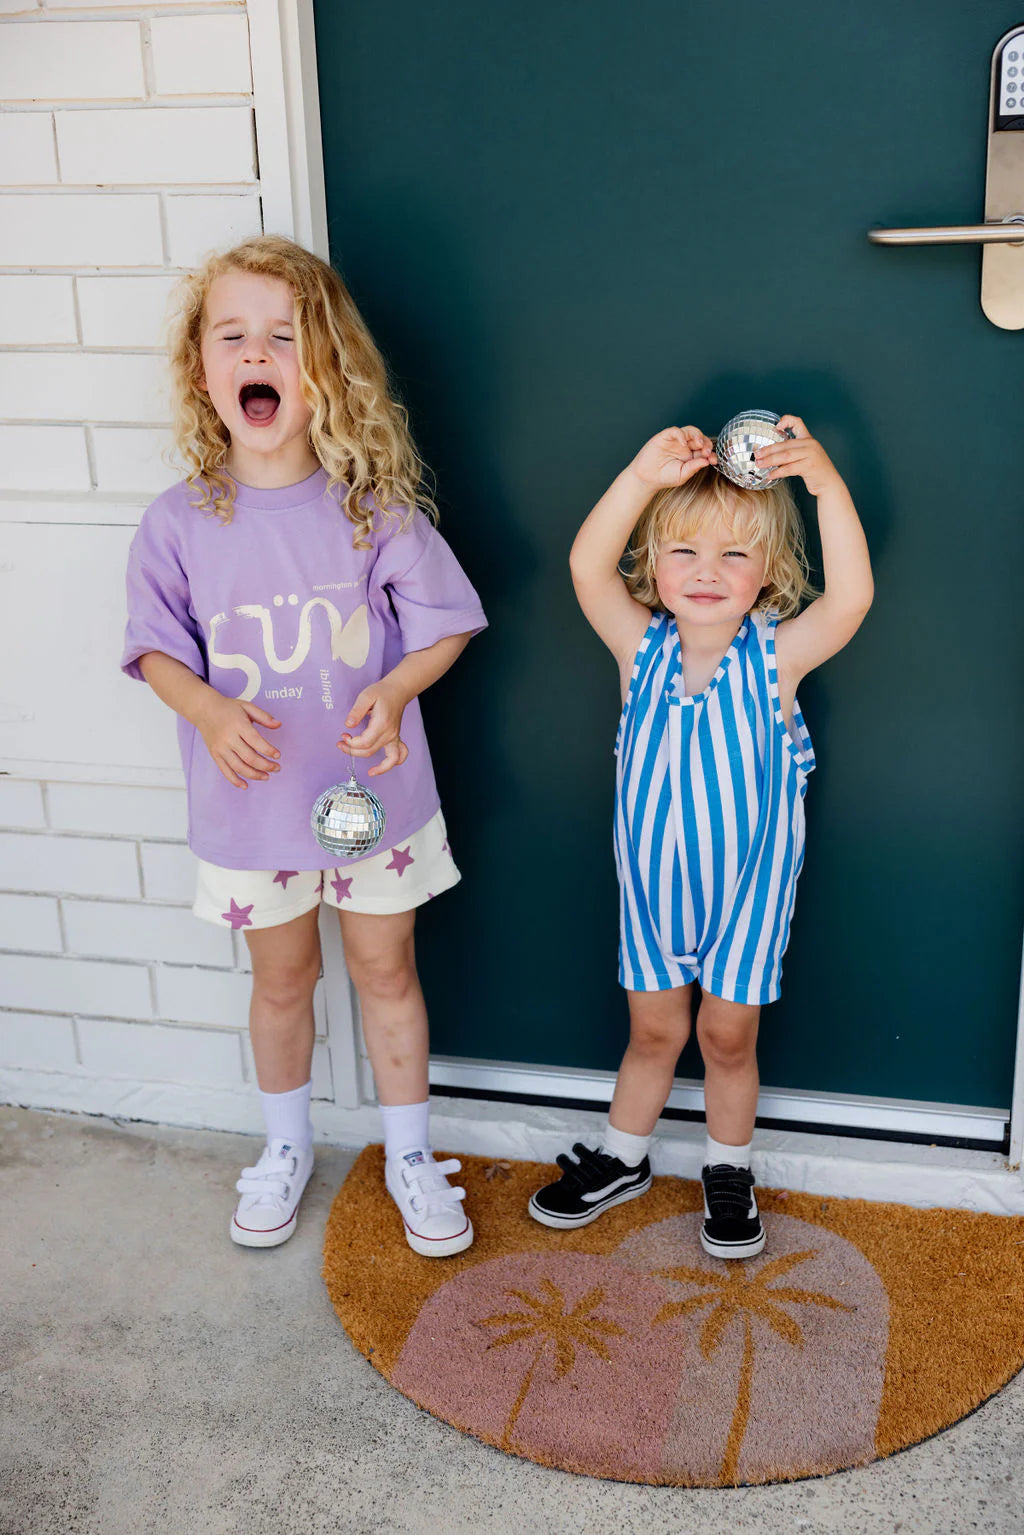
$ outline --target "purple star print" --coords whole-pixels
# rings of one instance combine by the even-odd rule
[[[299,871],[293,871],[279,870],[274,877],[273,883],[280,884],[286,891],[288,880],[293,877],[296,877]]]
[[[335,891],[336,897],[339,902],[344,899],[351,899],[351,886],[353,881],[353,877],[343,878],[340,875],[340,871],[336,871],[335,875],[331,882]]]
[[[244,907],[237,904],[233,897],[230,900],[230,910],[221,914],[223,919],[231,924],[233,931],[252,925],[250,914],[253,910],[254,902]]]
[[[406,868],[415,861],[408,849],[403,850],[397,847],[392,849],[392,861],[384,867],[395,870],[400,878]]]

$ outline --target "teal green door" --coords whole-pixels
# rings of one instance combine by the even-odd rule
[[[1024,569],[1020,383],[1024,336],[996,330],[980,312],[976,248],[876,249],[865,238],[870,225],[965,223],[982,217],[989,58],[1001,33],[1020,20],[1019,4],[900,0],[841,8],[797,0],[781,8],[740,0],[726,7],[663,0],[425,5],[409,0],[369,5],[320,0],[315,15],[332,252],[388,356],[439,489],[443,530],[481,590],[492,625],[424,704],[462,886],[422,914],[419,951],[437,1053],[582,1068],[615,1068],[625,1041],[626,1011],[616,980],[617,896],[611,849],[612,745],[618,706],[614,666],[575,608],[566,563],[575,528],[610,479],[656,428],[692,420],[710,431],[749,405],[802,414],[846,473],[867,528],[877,571],[877,603],[854,643],[801,689],[819,763],[808,790],[808,845],[780,1002],[764,1013],[762,1079],[776,1087],[1000,1107],[1010,1102],[1022,920],[1020,579]]]

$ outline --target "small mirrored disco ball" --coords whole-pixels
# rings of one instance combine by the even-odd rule
[[[769,471],[757,465],[754,455],[760,448],[792,438],[795,434],[788,428],[782,431],[776,427],[780,417],[771,411],[751,410],[735,416],[722,428],[715,445],[718,471],[736,485],[746,488],[762,489],[769,483]]]
[[[353,774],[347,783],[334,785],[323,792],[315,802],[311,815],[311,828],[318,843],[327,853],[344,858],[358,857],[371,851],[382,841],[386,822],[385,811],[380,801],[372,791],[360,785]]]

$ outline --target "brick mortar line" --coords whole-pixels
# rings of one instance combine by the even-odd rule
[[[163,194],[173,197],[252,196],[258,195],[259,179],[255,176],[250,180],[208,182],[180,181],[165,181],[149,183],[122,181],[104,182],[0,183],[0,197],[27,196],[85,196],[90,198],[100,196],[157,196]]]
[[[84,1022],[99,1022],[103,1024],[126,1024],[133,1028],[151,1028],[156,1023],[165,1028],[195,1028],[211,1035],[245,1035],[247,1024],[198,1024],[186,1018],[116,1018],[109,1013],[65,1013],[56,1007],[9,1007],[5,1004],[0,1010],[0,1018],[6,1013],[25,1013],[31,1018],[79,1018]]]
[[[29,890],[21,888],[5,888],[0,891],[0,896],[32,898],[89,902],[105,905],[114,904],[138,906],[160,910],[191,912],[191,904],[182,902],[175,902],[152,897],[98,895],[93,893],[76,894],[65,889]]]
[[[120,843],[149,844],[187,848],[187,843],[183,838],[157,834],[104,832],[55,827],[51,825],[40,827],[28,827],[4,824],[0,824],[0,835],[21,835],[37,837],[57,836],[78,839],[96,839]],[[54,785],[64,788],[64,781],[32,779],[25,781],[41,783],[46,786]],[[73,787],[130,787],[99,784],[74,784]],[[141,786],[143,792],[160,792],[147,790],[146,786]]]
[[[54,155],[55,172],[58,183],[62,180],[61,164],[59,140],[57,132],[56,117],[55,113],[50,113],[51,127],[51,134],[53,143]]]
[[[1,1005],[0,1015],[11,1014],[68,1019],[73,1021],[125,1023],[140,1028],[149,1028],[155,1024],[170,1028],[189,1029],[221,1036],[235,1036],[244,1041],[247,1037],[248,1025],[215,1025],[160,1018],[137,1020],[113,1017],[108,1014],[91,1014],[39,1008],[19,1008]],[[326,1036],[315,1035],[317,1043],[329,1043]]]
[[[170,431],[171,422],[159,421],[154,422],[115,420],[97,420],[93,418],[13,418],[5,417],[0,420],[0,426],[23,426],[90,427],[129,430]],[[79,499],[86,501],[113,501],[119,496],[125,497],[125,504],[134,504],[132,499],[144,496],[148,493],[142,489],[138,491],[100,491],[94,488],[91,492],[49,491],[43,489],[32,492],[22,492],[11,489],[0,491],[0,497],[19,498],[23,495],[35,494],[44,500],[65,500],[71,503]]]
[[[6,116],[41,115],[46,113],[83,114],[114,111],[187,110],[237,109],[245,107],[254,112],[254,99],[252,94],[239,92],[214,96],[199,94],[134,98],[117,96],[74,99],[52,98],[48,100],[7,98],[0,105],[0,121]]]
[[[0,946],[0,957],[21,957],[47,959],[64,959],[93,964],[109,964],[136,969],[154,967],[175,971],[199,972],[203,975],[246,975],[250,973],[232,967],[177,961],[166,961],[150,956],[143,958],[133,958],[117,955],[89,952],[11,948]]]
[[[92,434],[93,428],[91,424],[82,423],[82,428],[84,432],[86,453],[87,468],[90,481],[90,489],[94,491],[98,490],[99,484],[95,450]]]
[[[143,73],[143,82],[147,99],[152,100],[155,96],[155,67],[151,39],[151,18],[140,18],[138,33]]]
[[[0,895],[6,895],[33,897],[38,895],[42,899],[54,899],[71,902],[80,902],[98,905],[126,905],[148,909],[183,912],[191,914],[191,904],[186,902],[177,902],[163,901],[153,898],[134,898],[87,895],[77,895],[67,891],[54,895],[34,891],[12,890],[2,890]],[[236,964],[234,968],[242,968]]]
[[[102,346],[85,343],[75,345],[63,342],[47,343],[0,343],[0,355],[40,354],[56,357],[67,356],[145,356],[166,357],[166,348],[158,346],[145,347],[135,346]]]
[[[45,4],[43,8],[3,17],[2,24],[21,22],[42,24],[49,20],[77,21],[116,20],[136,21],[145,19],[172,18],[183,15],[194,16],[205,15],[246,14],[246,6],[238,0],[197,0],[192,4],[176,4],[172,6],[165,3],[128,7],[113,7],[100,4],[86,8],[66,7],[56,4]]]
[[[8,14],[0,18],[0,25],[22,22],[38,24],[49,19],[70,21],[85,20],[114,20],[137,21],[145,19],[172,18],[183,14],[192,16],[201,15],[245,14],[246,8],[243,0],[193,0],[192,4],[168,4],[166,0],[153,0],[153,4],[122,7],[99,4],[87,7],[71,7],[45,1],[43,6],[18,14]]]
[[[82,321],[81,303],[77,275],[71,277],[72,306],[76,332],[77,345],[83,345],[84,328]]]
[[[179,266],[127,266],[123,267],[81,264],[69,266],[45,266],[8,263],[0,265],[0,276],[18,276],[67,277],[91,279],[101,279],[178,277],[189,269]]]

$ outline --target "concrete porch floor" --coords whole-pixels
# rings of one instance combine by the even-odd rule
[[[947,1433],[884,1462],[813,1482],[725,1491],[638,1487],[579,1478],[505,1456],[426,1415],[393,1390],[348,1343],[319,1278],[325,1215],[355,1153],[322,1147],[294,1238],[279,1250],[243,1252],[227,1239],[233,1180],[260,1148],[250,1137],[0,1108],[0,1162],[3,1403],[0,1430],[0,1532],[10,1535],[315,1535],[328,1531],[446,1535],[451,1532],[701,1535],[933,1532],[1024,1532],[1024,1376]]]

